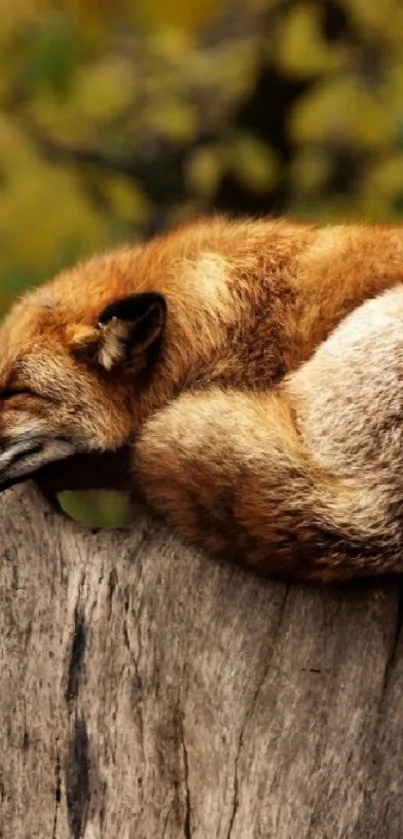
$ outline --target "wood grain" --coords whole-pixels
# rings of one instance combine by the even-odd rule
[[[1,546],[0,557],[0,838],[10,839],[234,839],[401,839],[403,832],[403,665],[401,627],[401,593],[398,586],[314,589],[271,584],[228,564],[214,562],[184,547],[163,526],[142,516],[130,531],[91,532],[55,514],[31,484],[0,495]]]

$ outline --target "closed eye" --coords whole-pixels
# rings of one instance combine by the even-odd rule
[[[57,404],[61,401],[55,397],[48,394],[39,393],[28,387],[19,388],[15,387],[11,388],[7,388],[0,392],[0,403],[8,401],[16,397],[21,396],[35,398],[38,400],[50,402],[56,404]]]
[[[24,396],[31,396],[40,397],[40,395],[34,391],[28,388],[23,388],[19,389],[15,388],[16,389],[6,389],[0,392],[0,401],[6,401],[11,399],[14,397],[23,395]]]

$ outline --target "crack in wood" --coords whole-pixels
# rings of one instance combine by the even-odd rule
[[[57,750],[56,754],[55,769],[55,801],[54,818],[52,835],[52,839],[56,839],[57,831],[57,827],[58,815],[60,806],[61,798],[61,763],[59,751]]]
[[[69,828],[73,839],[80,839],[84,831],[87,816],[90,793],[90,770],[88,733],[85,719],[82,717],[75,720],[73,737],[70,743],[68,756],[66,764],[66,789],[67,811]]]
[[[66,701],[69,703],[73,702],[77,697],[84,668],[84,656],[85,652],[87,635],[85,619],[83,614],[78,612],[76,607],[74,618],[74,633],[68,671],[68,678],[66,692]]]
[[[183,724],[182,723],[181,732],[181,740],[183,753],[184,773],[185,801],[185,812],[184,827],[183,831],[184,835],[184,839],[191,839],[191,808],[189,782],[189,774],[188,755],[185,741]]]
[[[398,598],[395,623],[394,629],[387,657],[385,667],[383,683],[381,696],[383,697],[387,690],[395,667],[396,660],[403,623],[403,583],[398,588]]]

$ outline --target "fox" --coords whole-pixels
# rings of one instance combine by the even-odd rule
[[[259,574],[291,581],[331,582],[399,574],[403,571],[403,421],[403,228],[398,225],[315,225],[283,219],[232,219],[213,217],[192,222],[143,242],[94,256],[24,294],[0,326],[0,491],[32,478],[46,494],[69,489],[115,489],[131,493],[156,514],[169,520],[182,539],[214,556],[246,566]]]

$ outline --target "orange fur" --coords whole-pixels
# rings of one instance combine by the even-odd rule
[[[327,383],[319,377],[319,361],[309,368],[316,348],[324,346],[335,328],[364,303],[403,282],[403,228],[354,226],[321,228],[282,220],[229,222],[217,217],[186,226],[145,244],[98,256],[55,278],[43,287],[26,295],[7,317],[0,332],[0,484],[6,486],[35,474],[53,488],[114,486],[139,492],[157,511],[167,514],[185,537],[211,551],[252,565],[261,572],[303,578],[331,579],[401,570],[396,551],[382,537],[382,528],[388,527],[396,544],[395,521],[388,519],[387,502],[375,482],[362,486],[356,475],[341,477],[319,463],[302,420],[303,408]],[[307,363],[307,376],[302,385],[292,374]],[[343,399],[352,396],[347,391],[339,393],[335,411],[343,411]],[[137,312],[136,305],[144,299],[148,304]],[[372,510],[377,499],[379,516]]]

